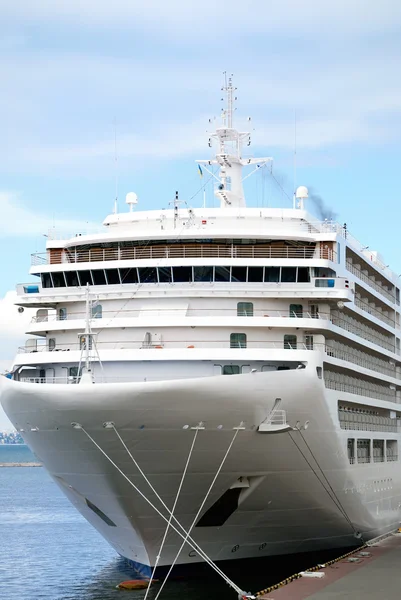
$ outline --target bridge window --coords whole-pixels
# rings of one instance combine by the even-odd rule
[[[120,269],[120,275],[121,283],[127,284],[129,283],[133,284],[137,284],[138,282],[138,275],[137,270],[134,266],[133,268],[124,268]]]
[[[279,282],[280,278],[280,267],[265,267],[264,281],[267,282]]]
[[[253,303],[249,302],[238,302],[237,305],[237,316],[253,316]]]
[[[194,269],[194,281],[197,282],[213,282],[213,266],[195,266]]]
[[[171,283],[172,279],[172,272],[171,267],[159,267],[158,270],[158,278],[160,283]]]
[[[234,282],[246,282],[247,280],[247,267],[239,266],[233,266],[231,270],[231,281]]]
[[[54,287],[66,287],[66,283],[64,277],[64,273],[62,272],[55,272],[51,274],[53,275],[52,276]]]
[[[68,287],[75,287],[79,286],[79,282],[77,272],[75,271],[67,271],[65,272],[66,282]]]
[[[248,282],[254,282],[258,283],[259,282],[263,282],[263,267],[248,267]]]
[[[108,285],[121,284],[118,269],[108,269],[106,270],[105,271]]]
[[[296,274],[297,268],[295,267],[282,267],[281,270],[281,282],[296,282]]]
[[[90,271],[78,271],[80,281],[80,285],[82,286],[86,286],[87,284],[92,285],[93,285]]]
[[[147,267],[143,268],[138,268],[138,273],[139,279],[141,284],[152,283],[156,283],[158,282],[157,277],[157,273],[156,268],[152,267],[146,268]]]
[[[91,272],[93,273],[92,274],[94,285],[106,285],[106,279],[104,270],[95,270]]]
[[[215,266],[215,281],[218,282],[226,282],[230,281],[230,267],[219,266]]]
[[[230,336],[230,348],[246,348],[247,346],[247,337],[245,333],[232,333]]]
[[[45,288],[49,288],[53,287],[53,286],[50,273],[42,273],[41,277],[42,283],[42,287]]]
[[[298,267],[297,274],[297,281],[301,283],[306,283],[310,281],[310,273],[309,268],[305,267]]]
[[[173,281],[176,283],[187,283],[192,282],[193,279],[192,274],[192,267],[190,266],[187,266],[183,267],[173,267]]]
[[[240,372],[240,366],[238,365],[224,365],[223,368],[223,375],[230,375],[239,374]]]
[[[295,335],[286,334],[285,336],[284,334],[284,349],[296,349],[297,347],[297,336]]]

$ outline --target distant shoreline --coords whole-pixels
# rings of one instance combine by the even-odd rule
[[[42,464],[37,462],[9,462],[7,463],[0,463],[0,468],[7,467],[42,467]]]

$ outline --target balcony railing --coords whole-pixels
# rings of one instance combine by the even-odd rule
[[[337,344],[334,346],[327,344],[325,350],[328,356],[353,363],[367,369],[373,370],[392,377],[397,377],[395,364],[391,365],[383,360],[374,357],[366,353],[337,342],[331,342]]]
[[[250,246],[234,245],[216,245],[212,244],[174,245],[160,245],[154,246],[150,245],[130,247],[84,249],[48,250],[48,252],[32,254],[31,265],[98,262],[109,261],[163,259],[212,258],[234,259],[238,258],[259,259],[324,259],[336,262],[336,252],[329,248],[318,248],[307,246],[285,246],[279,247],[254,245]]]
[[[331,311],[331,320],[333,324],[370,342],[378,345],[394,353],[395,351],[394,337],[390,335],[387,336],[375,330],[366,324],[360,322],[351,316],[345,313],[340,313],[336,310]]]
[[[354,302],[357,307],[387,324],[394,329],[395,325],[394,318],[392,319],[387,316],[377,309],[371,306],[367,303],[362,301],[358,298],[355,298]]]
[[[351,262],[347,261],[346,265],[348,270],[356,276],[362,281],[367,284],[377,292],[386,298],[392,303],[395,303],[395,295],[390,291],[385,289],[370,277],[364,273],[354,265]]]

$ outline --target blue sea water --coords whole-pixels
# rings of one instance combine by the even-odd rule
[[[144,597],[145,591],[124,591],[116,589],[116,585],[123,580],[136,578],[127,565],[70,504],[44,469],[39,467],[0,467],[0,600],[13,600],[139,600]],[[234,563],[229,575],[242,587],[257,591],[319,561],[309,556],[291,564],[286,560],[246,562],[247,567],[240,570]],[[237,595],[208,568],[196,578],[173,580],[167,583],[161,595],[161,599],[171,600],[181,598],[187,600],[236,600]],[[37,461],[26,446],[0,446],[0,462],[33,462]],[[151,600],[155,598],[159,587],[156,583],[147,597]]]

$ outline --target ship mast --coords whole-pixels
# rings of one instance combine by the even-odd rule
[[[213,174],[217,180],[215,195],[220,201],[221,208],[233,208],[246,206],[243,187],[243,180],[242,171],[244,166],[256,164],[258,169],[273,159],[269,157],[261,158],[243,158],[242,153],[243,143],[250,147],[251,141],[250,132],[241,132],[233,127],[234,103],[236,99],[234,94],[236,89],[233,85],[232,76],[228,77],[225,72],[225,83],[221,89],[225,94],[226,105],[221,114],[222,123],[209,138],[209,146],[212,146],[212,142],[216,143],[218,150],[214,158],[210,160],[198,160],[197,162],[204,165],[206,170],[210,173],[206,166],[219,165],[219,170],[218,178]]]

